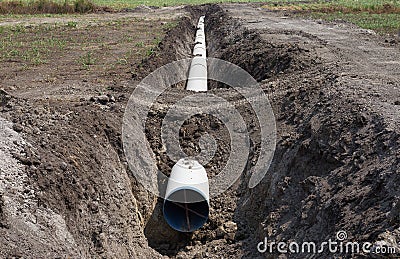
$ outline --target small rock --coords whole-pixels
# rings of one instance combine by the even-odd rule
[[[394,102],[394,105],[400,105],[400,100],[398,100]]]
[[[40,131],[38,127],[33,127],[33,133],[37,135],[41,134],[40,133]]]
[[[216,237],[223,238],[226,233],[226,232],[223,226],[219,226],[216,230]]]
[[[361,155],[359,159],[359,161],[363,163],[364,162],[366,161],[366,157],[363,155]]]
[[[211,129],[216,130],[220,128],[220,124],[218,122],[212,121],[211,120],[210,125]]]
[[[60,168],[64,171],[66,171],[68,168],[68,164],[64,162],[63,161],[60,165]]]
[[[229,233],[236,232],[237,230],[237,225],[236,223],[232,221],[227,221],[229,222],[224,223],[224,226],[227,233]]]
[[[98,213],[99,211],[99,209],[98,202],[94,201],[95,202],[90,203],[89,208],[90,206],[90,210],[94,213]]]
[[[52,165],[49,164],[45,166],[45,170],[49,172],[53,171],[53,169]]]
[[[26,157],[26,156],[15,153],[12,154],[14,158],[18,160],[24,165],[31,166],[32,164],[32,163],[29,157]]]
[[[115,102],[116,98],[115,100],[115,97],[109,94],[107,94],[108,100],[110,102]]]
[[[108,96],[106,95],[101,95],[97,97],[97,101],[101,104],[105,105],[106,104],[110,101]]]
[[[17,124],[13,124],[13,127],[12,127],[14,131],[18,132],[22,132],[24,128],[23,127],[21,124],[15,123]]]
[[[235,233],[227,233],[224,237],[226,240],[233,241],[235,240]]]

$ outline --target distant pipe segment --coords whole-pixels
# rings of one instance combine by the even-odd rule
[[[200,163],[191,159],[185,158],[179,160],[173,167],[168,181],[165,198],[163,206],[163,212],[166,222],[174,229],[181,232],[192,232],[202,227],[208,218],[209,212],[209,184],[206,171]],[[203,91],[207,91],[207,74],[206,51],[204,28],[204,15],[199,20],[196,35],[195,45],[193,51],[193,58],[189,70],[189,74],[186,89],[198,92]]]
[[[207,77],[206,48],[206,44],[204,26],[204,16],[201,16],[198,22],[195,41],[195,45],[193,49],[193,58],[189,69],[189,73],[186,88],[188,90],[199,92],[207,91]]]

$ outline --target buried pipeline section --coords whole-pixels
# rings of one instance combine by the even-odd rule
[[[174,229],[181,232],[192,232],[202,227],[208,218],[209,210],[209,184],[206,171],[200,163],[192,159],[182,158],[173,167],[168,182],[166,191],[165,200],[163,206],[163,212],[166,222]],[[196,33],[195,43],[193,51],[193,56],[188,73],[188,77],[186,89],[191,91],[202,92],[207,91],[207,74],[206,51],[206,46],[204,24],[204,15],[199,20]]]

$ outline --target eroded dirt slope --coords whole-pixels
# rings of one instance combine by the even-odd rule
[[[239,19],[245,27],[259,32],[263,40],[275,44],[294,44],[303,50],[312,53],[318,63],[317,70],[302,70],[300,75],[291,74],[284,77],[265,80],[264,88],[271,91],[273,103],[277,105],[276,112],[280,137],[274,162],[265,181],[243,200],[244,210],[249,212],[245,218],[255,219],[246,222],[258,229],[258,238],[268,237],[274,240],[303,240],[320,241],[335,237],[335,232],[345,230],[351,240],[375,242],[381,240],[398,248],[399,234],[399,158],[400,86],[399,45],[388,44],[385,38],[351,25],[342,23],[336,24],[290,18],[282,13],[271,13],[264,9],[240,5],[223,6],[229,14]],[[286,94],[280,97],[278,92],[287,88]],[[261,205],[263,214],[254,213]],[[367,258],[372,255],[362,255]]]

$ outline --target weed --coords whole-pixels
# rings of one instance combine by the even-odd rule
[[[68,27],[72,28],[76,28],[77,26],[77,22],[73,21],[68,21],[67,26]]]
[[[154,41],[153,39],[153,44],[157,46],[161,43],[162,39],[162,38],[158,36],[159,37],[155,37]]]
[[[175,21],[173,22],[167,22],[164,24],[162,26],[165,31],[167,31],[177,26],[177,22]]]
[[[89,69],[90,66],[95,64],[96,60],[93,56],[92,52],[90,51],[88,51],[88,52],[79,58],[79,62],[83,69]]]
[[[24,63],[23,62],[21,69],[21,71],[25,71],[29,70],[28,64]]]
[[[8,59],[9,58],[14,57],[16,57],[20,55],[20,52],[18,50],[14,49],[10,50],[7,54]]]
[[[135,43],[135,47],[141,47],[139,48],[144,47],[144,42],[142,41]]]
[[[32,61],[34,65],[38,65],[45,64],[47,61],[45,59],[41,59],[43,58],[39,55],[35,56],[34,56],[32,60]]]
[[[22,25],[18,24],[18,25],[11,27],[11,31],[15,33],[22,33],[26,31],[26,28]]]
[[[119,60],[118,58],[117,64],[122,65],[127,65],[128,64],[128,60],[125,58],[120,58]]]
[[[130,43],[134,41],[134,38],[133,37],[129,37],[126,39],[128,43]]]
[[[146,50],[146,54],[144,54],[148,57],[152,55],[155,51],[156,50],[152,47]]]

